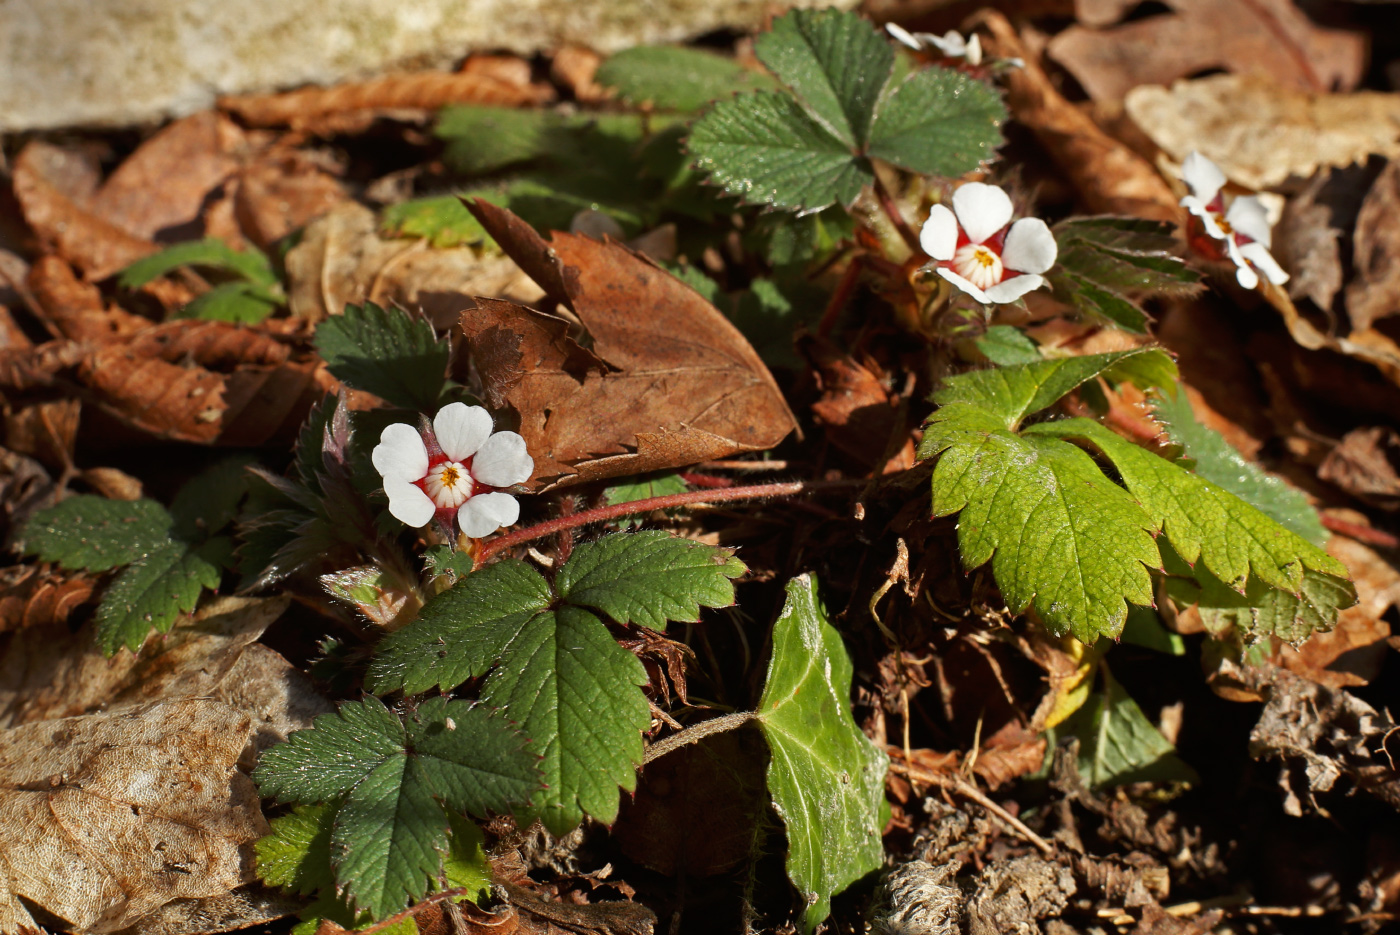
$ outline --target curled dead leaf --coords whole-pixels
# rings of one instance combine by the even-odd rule
[[[1354,278],[1347,287],[1345,297],[1347,312],[1354,329],[1361,331],[1369,329],[1377,319],[1400,314],[1400,160],[1392,160],[1375,180],[1362,203],[1354,232],[1353,247]]]
[[[85,603],[92,594],[96,584],[93,578],[81,573],[63,573],[47,565],[11,566],[0,572],[0,633],[32,627],[40,628],[66,623],[70,615]]]
[[[615,476],[661,470],[773,447],[797,425],[769,371],[741,333],[716,309],[687,286],[640,255],[617,243],[557,232],[548,243],[511,213],[479,200],[469,207],[500,245],[557,302],[572,311],[592,339],[591,355],[570,338],[563,321],[511,303],[484,301],[462,313],[462,325],[488,395],[507,401],[520,417],[520,429],[536,462],[532,484],[540,489]]]
[[[1372,426],[1351,430],[1326,456],[1318,468],[1318,476],[1361,500],[1388,509],[1400,508],[1400,433],[1386,426]]]
[[[100,291],[96,286],[78,279],[70,265],[58,256],[46,255],[36,260],[29,272],[28,283],[38,305],[44,314],[45,322],[56,335],[76,340],[99,343],[135,333],[151,326],[150,320],[127,312],[115,306],[105,307]]]

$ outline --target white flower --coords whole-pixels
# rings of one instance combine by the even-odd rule
[[[517,521],[520,507],[514,497],[499,490],[528,480],[534,468],[523,438],[515,432],[492,432],[493,421],[485,409],[458,402],[442,408],[433,419],[432,430],[423,432],[403,422],[387,426],[372,453],[372,462],[383,478],[391,515],[408,525],[421,528],[436,516],[449,524],[454,513],[464,534],[476,539]]]
[[[1229,259],[1235,264],[1237,280],[1242,287],[1252,290],[1260,284],[1256,269],[1277,286],[1290,278],[1270,254],[1271,228],[1263,203],[1255,196],[1233,197],[1227,207],[1223,189],[1227,178],[1216,165],[1194,150],[1182,163],[1182,177],[1192,192],[1180,201],[1197,220],[1188,231],[1188,239],[1194,249],[1212,259]],[[1209,240],[1197,236],[1202,231]]]
[[[1057,244],[1047,225],[1038,218],[1022,218],[1009,226],[1014,208],[1003,188],[973,181],[958,188],[952,198],[952,210],[942,204],[934,206],[920,233],[920,243],[926,253],[937,262],[937,274],[976,300],[985,304],[1012,303],[1030,291],[1048,284],[1041,274],[1053,267],[1057,257]]]
[[[910,33],[897,24],[892,22],[886,24],[886,30],[896,40],[910,48],[919,51],[932,47],[936,49],[946,58],[962,58],[974,67],[981,64],[983,55],[978,35],[974,33],[965,39],[959,32],[950,30],[941,37],[928,33]]]

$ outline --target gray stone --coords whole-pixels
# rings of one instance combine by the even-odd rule
[[[606,53],[635,44],[679,40],[723,26],[755,26],[774,5],[764,0],[328,0],[0,0],[0,132],[73,126],[123,126],[185,115],[209,107],[219,95],[257,92],[359,79],[388,70],[444,66],[475,50],[503,49],[525,54],[574,42]],[[798,6],[833,5],[832,0],[796,0]],[[835,0],[834,5],[853,6],[853,0]]]

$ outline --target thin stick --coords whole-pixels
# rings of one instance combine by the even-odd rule
[[[715,460],[700,463],[697,467],[712,470],[765,471],[783,471],[788,469],[790,463],[785,460]]]
[[[757,717],[756,712],[744,711],[703,721],[669,736],[650,746],[646,750],[643,763],[647,764],[683,746],[695,743],[708,736],[737,728]]]
[[[1319,514],[1324,527],[1338,534],[1372,546],[1393,549],[1400,548],[1400,539],[1384,531],[1324,514]]]
[[[686,492],[603,506],[555,518],[509,533],[482,546],[475,558],[475,567],[480,568],[494,556],[509,548],[552,535],[561,531],[624,516],[684,506],[791,496],[818,490],[854,486],[864,482],[859,480],[839,481],[799,481]]]
[[[901,237],[912,252],[918,254],[922,254],[923,250],[918,237],[900,211],[892,196],[876,174],[873,188],[881,207]]]
[[[1055,853],[1055,847],[959,775],[939,773],[904,764],[892,763],[890,769],[912,780],[949,788],[975,802],[997,817],[1049,857]]]
[[[443,901],[467,895],[472,891],[473,887],[461,887],[442,891],[431,895],[420,902],[392,916],[366,928],[355,930],[355,935],[372,935],[395,925],[430,905]]]

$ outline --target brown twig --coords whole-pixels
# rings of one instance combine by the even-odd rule
[[[643,763],[647,764],[681,747],[695,743],[709,736],[737,728],[759,717],[755,712],[745,711],[719,717],[700,722],[664,738],[646,749]]]
[[[824,489],[847,488],[864,483],[858,480],[800,481],[686,492],[603,506],[552,519],[507,534],[484,545],[476,556],[475,567],[480,568],[494,556],[512,547],[552,535],[561,531],[634,514],[694,505],[792,496]]]
[[[992,800],[957,773],[944,774],[901,763],[891,762],[890,769],[914,781],[948,788],[973,801],[994,815],[1047,856],[1052,856],[1055,852],[1054,846]]]
[[[1400,538],[1384,531],[1324,514],[1320,514],[1322,525],[1331,531],[1371,546],[1392,549],[1400,548]]]

